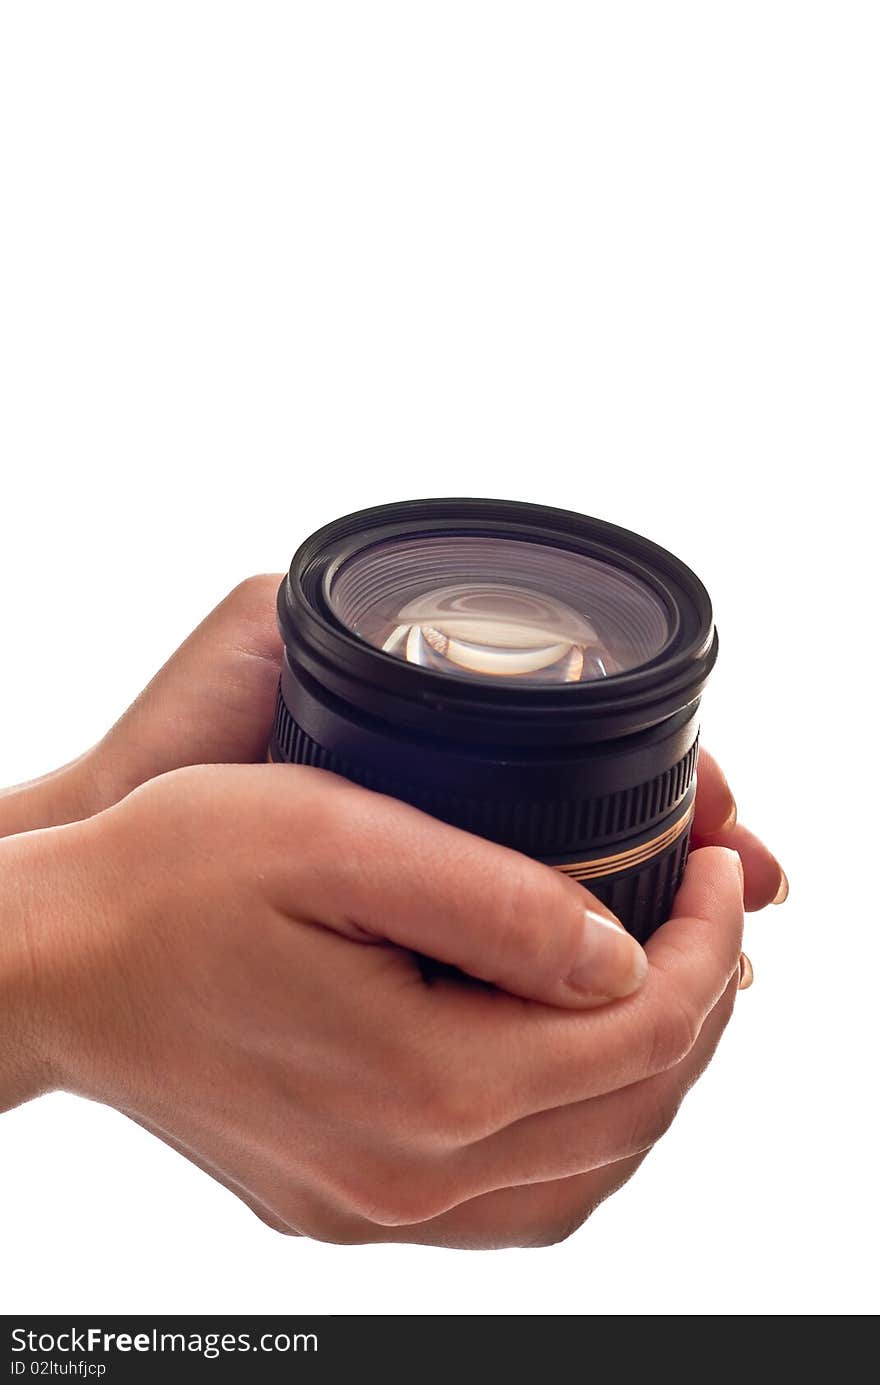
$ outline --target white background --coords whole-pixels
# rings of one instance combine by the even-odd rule
[[[641,530],[680,553],[704,578],[715,600],[722,654],[704,708],[704,738],[726,764],[745,820],[769,839],[791,876],[790,902],[749,920],[747,945],[756,971],[716,1062],[642,1172],[571,1240],[550,1250],[476,1254],[413,1248],[339,1248],[276,1237],[229,1194],[118,1114],[59,1094],[0,1120],[0,1306],[7,1311],[269,1311],[596,1314],[847,1314],[875,1309],[877,926],[875,819],[876,515],[867,490],[878,458],[878,38],[876,6],[856,3],[457,3],[79,3],[0,7],[0,454],[2,458],[2,777],[7,783],[51,769],[97,738],[185,634],[240,576],[282,566],[315,525],[364,504],[423,494],[498,494],[565,505]]]

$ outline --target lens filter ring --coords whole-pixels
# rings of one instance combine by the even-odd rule
[[[519,744],[600,740],[650,725],[698,697],[718,653],[709,598],[696,576],[672,554],[632,532],[588,517],[521,502],[456,499],[407,502],[362,511],[325,526],[299,548],[279,595],[279,619],[290,657],[333,696],[353,702],[367,714],[416,731],[478,741],[488,734]],[[381,647],[396,630],[392,620],[407,604],[474,581],[475,574],[496,587],[512,585],[556,604],[555,618],[587,622],[615,656],[614,666],[588,667],[588,677],[565,677],[565,658],[578,653],[576,637],[544,666],[522,664],[514,676],[487,676],[481,667],[454,667],[422,631],[422,661]],[[585,661],[597,654],[580,633]],[[386,570],[375,559],[383,554],[393,560]],[[451,632],[466,647],[461,626]],[[462,548],[470,555],[463,572]],[[431,561],[419,561],[419,547]],[[386,610],[389,597],[398,610]]]

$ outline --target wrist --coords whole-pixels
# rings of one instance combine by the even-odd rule
[[[63,767],[32,781],[0,791],[0,839],[43,828],[58,826],[81,820],[91,815],[105,805],[100,802],[93,751],[89,751]]]
[[[0,841],[0,1113],[48,1091],[53,1086],[45,1012],[42,1001],[41,948],[39,937],[42,925],[39,895],[44,887],[46,878],[46,863],[37,849],[40,832]]]

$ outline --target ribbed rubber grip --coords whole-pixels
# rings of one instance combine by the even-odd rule
[[[294,721],[279,690],[272,732],[271,752],[274,759],[328,769],[364,786],[397,797],[445,821],[534,856],[575,855],[649,829],[682,802],[692,782],[697,758],[696,741],[676,764],[642,784],[592,798],[546,800],[482,799],[465,795],[453,795],[414,780],[405,780],[344,759],[316,742]]]

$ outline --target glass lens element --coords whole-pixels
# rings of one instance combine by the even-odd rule
[[[578,681],[582,678],[585,652],[597,650],[599,642],[595,631],[577,612],[548,596],[509,585],[463,583],[440,588],[408,602],[399,612],[399,623],[383,643],[384,650],[423,666],[443,668],[447,671],[494,677],[512,677],[529,674],[544,681]]]
[[[579,682],[605,678],[647,662],[661,650],[670,632],[663,602],[646,583],[612,564],[537,542],[488,536],[451,535],[447,536],[409,536],[372,545],[342,563],[331,578],[327,594],[334,613],[353,632],[372,645],[403,660],[460,677],[551,683]]]

